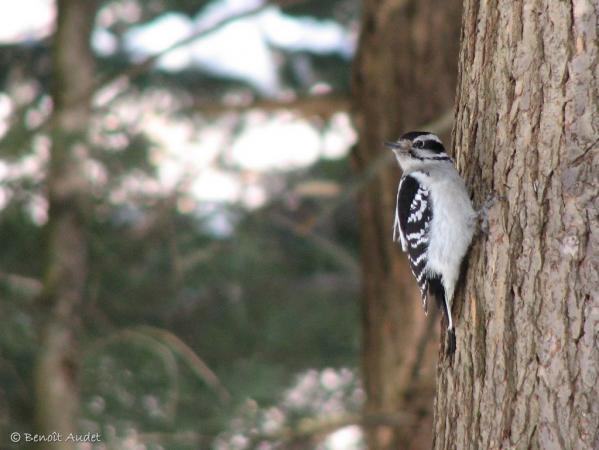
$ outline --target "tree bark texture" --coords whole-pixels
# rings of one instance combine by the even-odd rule
[[[45,449],[73,449],[73,441],[66,442],[65,436],[76,431],[78,396],[76,377],[77,366],[75,333],[78,321],[78,310],[83,298],[86,273],[86,251],[85,222],[88,187],[82,164],[88,153],[86,134],[90,115],[90,103],[81,96],[90,89],[94,80],[94,62],[89,43],[97,6],[96,1],[59,0],[57,28],[54,36],[52,60],[53,68],[53,85],[52,96],[54,108],[51,127],[52,145],[47,177],[47,188],[49,204],[49,216],[47,228],[47,257],[43,292],[40,299],[40,307],[44,310],[35,377],[36,420],[39,433],[47,435],[54,432],[63,434],[62,442],[46,442],[40,445]]]
[[[363,271],[362,320],[362,375],[367,396],[365,415],[402,412],[412,412],[421,418],[417,427],[404,428],[379,425],[365,428],[368,446],[371,450],[430,448],[431,441],[434,368],[438,343],[437,326],[430,326],[422,309],[418,290],[409,268],[406,257],[392,240],[391,230],[400,171],[394,163],[366,188],[358,201],[361,226],[361,256]],[[437,118],[452,108],[456,84],[461,2],[438,0],[364,0],[363,5],[362,31],[353,76],[354,120],[359,132],[359,142],[353,154],[353,160],[358,172],[364,172],[384,151],[383,142]],[[425,353],[419,355],[422,345]]]
[[[599,184],[599,55],[598,38],[599,4],[596,0],[550,1],[546,0],[480,1],[466,0],[461,43],[454,148],[477,204],[491,191],[505,197],[490,210],[490,233],[474,242],[463,295],[457,297],[454,312],[457,322],[457,352],[453,361],[443,357],[438,366],[434,449],[599,449],[599,252],[598,200]]]

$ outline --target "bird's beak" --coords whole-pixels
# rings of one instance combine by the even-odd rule
[[[386,141],[384,145],[396,153],[404,153],[408,152],[411,148],[411,141],[408,139],[401,139],[397,141]]]

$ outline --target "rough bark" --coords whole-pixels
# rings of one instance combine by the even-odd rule
[[[43,292],[40,299],[40,307],[45,311],[35,375],[36,419],[39,434],[61,433],[62,441],[41,443],[41,449],[75,449],[72,441],[66,442],[66,436],[76,431],[76,419],[78,399],[76,376],[77,364],[75,335],[78,322],[78,309],[82,301],[86,274],[86,253],[85,220],[88,189],[82,165],[88,150],[86,135],[90,113],[89,103],[82,99],[82,94],[88,91],[94,80],[94,64],[89,42],[97,5],[95,1],[59,0],[58,5],[58,20],[53,45],[53,84],[52,96],[54,108],[51,127],[52,146],[47,178],[49,213],[47,229],[47,258]]]
[[[505,198],[490,211],[490,234],[474,243],[463,296],[459,296],[454,311],[457,322],[457,352],[453,361],[444,359],[439,363],[435,412],[435,449],[599,449],[599,273],[598,189],[599,185],[599,58],[598,35],[599,3],[595,0],[519,0],[507,2],[466,0],[461,44],[454,149],[478,204],[492,190]]]
[[[418,291],[409,269],[406,257],[391,239],[391,232],[397,185],[400,173],[394,163],[367,187],[358,201],[361,226],[361,256],[363,271],[362,319],[362,369],[364,385],[367,395],[365,415],[382,414],[403,411],[420,414],[422,418],[420,425],[409,429],[382,425],[365,427],[368,446],[372,450],[422,448],[430,448],[431,438],[435,354],[438,346],[437,326],[432,327],[434,337],[427,342],[419,374],[412,373],[418,358],[418,341],[432,332],[422,310]],[[359,142],[352,157],[359,173],[365,171],[384,150],[382,144],[386,140],[397,137],[402,133],[436,118],[452,107],[457,75],[457,62],[461,2],[436,0],[364,0],[363,6],[362,32],[354,68],[354,120],[359,132]]]

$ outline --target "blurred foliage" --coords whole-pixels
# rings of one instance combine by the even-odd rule
[[[81,429],[101,432],[105,440],[157,442],[148,448],[188,449],[215,445],[217,435],[222,449],[250,403],[254,411],[244,427],[254,428],[270,408],[280,408],[292,421],[295,415],[315,415],[314,407],[291,414],[296,406],[285,404],[286,393],[296,385],[301,374],[356,366],[358,345],[357,278],[318,244],[272,219],[281,215],[300,225],[327,207],[327,200],[293,195],[293,187],[305,180],[318,179],[341,185],[349,180],[347,160],[320,160],[314,167],[273,175],[284,188],[259,209],[249,210],[240,205],[215,204],[184,211],[179,206],[182,194],[175,189],[169,194],[136,194],[117,201],[114,194],[132,179],[156,180],[156,163],[151,154],[157,144],[129,123],[110,127],[92,125],[97,139],[90,147],[89,161],[101,175],[93,185],[92,210],[87,227],[90,263],[85,302],[78,313],[81,397]],[[0,141],[1,165],[12,176],[3,178],[0,218],[0,328],[0,432],[32,430],[32,367],[37,348],[39,324],[45,314],[36,301],[42,285],[45,258],[43,173],[48,155],[47,120],[51,118],[49,47],[48,40],[7,45],[0,48],[0,95],[10,98],[13,108]],[[215,76],[197,68],[176,73],[153,70],[134,79],[126,94],[136,102],[152,89],[162,89],[179,98],[192,98],[191,103],[200,109],[205,102],[219,102],[230,93],[253,91],[247,83]],[[350,61],[335,55],[281,52],[284,84],[302,94],[315,82],[328,83],[336,94],[348,92]],[[176,0],[104,1],[105,8],[132,4],[141,11],[137,22],[116,21],[110,29],[120,38],[130,27],[172,11],[194,16],[211,2]],[[346,204],[312,230],[356,257],[357,226],[353,206]],[[334,20],[344,7],[343,20],[356,16],[356,1],[309,2],[284,10],[292,14]],[[111,57],[98,57],[98,74],[115,74],[132,64],[127,54],[119,51]],[[311,67],[311,83],[292,72],[298,58]],[[342,404],[353,409],[359,383],[355,377],[346,383],[349,399]],[[212,221],[216,219],[231,223],[232,233],[215,232]],[[181,341],[177,346],[149,331],[158,330]],[[173,113],[194,117],[195,110],[175,107]],[[111,105],[95,112],[96,118],[107,119]],[[203,367],[211,368],[219,381],[217,387]],[[225,400],[219,386],[224,387],[231,398]]]

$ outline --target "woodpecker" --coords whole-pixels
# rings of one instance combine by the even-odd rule
[[[426,314],[428,306],[429,295],[433,295],[437,300],[447,319],[448,354],[454,354],[456,346],[454,324],[452,317],[452,302],[462,263],[470,245],[476,228],[478,216],[474,209],[464,182],[455,167],[453,161],[446,152],[441,140],[432,132],[414,131],[405,134],[395,141],[385,143],[394,153],[403,172],[398,188],[393,229],[393,240],[401,243],[402,250],[407,253],[412,272],[420,288],[423,306]]]

